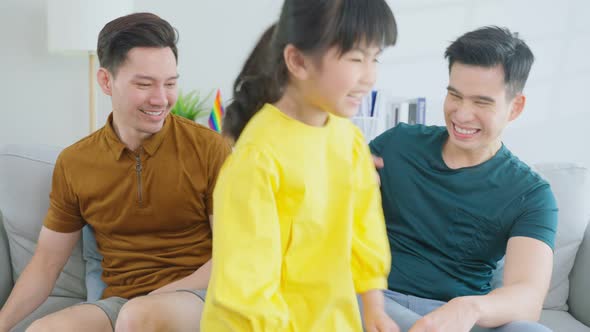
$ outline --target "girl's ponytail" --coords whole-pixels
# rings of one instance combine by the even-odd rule
[[[276,24],[272,24],[263,34],[246,61],[240,73],[234,83],[233,90],[233,101],[227,106],[222,128],[223,134],[237,141],[242,131],[248,122],[258,111],[266,103],[276,102],[280,98],[284,79],[285,75],[280,74],[285,72],[281,67],[282,54],[278,55],[273,51],[272,45]]]

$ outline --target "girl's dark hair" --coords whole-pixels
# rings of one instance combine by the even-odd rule
[[[178,34],[176,30],[165,20],[152,13],[136,13],[124,16],[113,20],[105,25],[99,34],[97,46],[97,53],[101,67],[105,68],[115,76],[120,65],[125,62],[128,52],[135,47],[153,47],[164,48],[169,47],[172,51],[177,61],[178,59],[178,52],[177,48]]]
[[[267,29],[260,39],[244,65],[234,84],[233,100],[226,109],[222,132],[236,141],[247,123],[264,104],[279,101],[288,79],[288,72],[283,55],[283,51],[287,45],[291,44],[305,54],[321,55],[330,48],[336,46],[342,55],[351,50],[361,42],[371,45],[377,45],[384,48],[395,44],[397,37],[397,26],[392,12],[385,0],[285,0],[282,9],[279,21]]]
[[[274,89],[260,88],[267,84],[266,80],[273,74],[267,70],[273,67],[270,62],[269,51],[271,41],[277,24],[273,24],[265,31],[258,41],[255,47],[248,57],[241,71],[235,81],[233,87],[233,100],[226,108],[224,117],[222,123],[222,133],[236,141],[248,121],[265,102],[255,102],[268,99],[278,100],[279,96],[273,95],[278,93],[278,89]]]

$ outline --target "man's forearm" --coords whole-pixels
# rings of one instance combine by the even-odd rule
[[[34,256],[17,281],[8,299],[0,311],[0,332],[8,331],[36,309],[48,298],[60,272],[51,272],[58,269],[46,265],[43,258]]]
[[[500,326],[513,321],[519,320],[538,321],[545,296],[545,292],[538,289],[527,284],[515,284],[499,288],[486,295],[480,296],[470,296],[457,299],[464,300],[473,305],[478,313],[479,319],[476,321],[479,326],[491,328]]]
[[[190,275],[184,278],[177,280],[158,289],[149,294],[154,294],[175,291],[181,289],[203,289],[207,288],[211,273],[211,267],[212,261],[210,260],[198,269]]]

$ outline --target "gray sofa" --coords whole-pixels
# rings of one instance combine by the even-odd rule
[[[586,226],[590,217],[590,173],[584,168],[568,164],[545,164],[537,166],[538,172],[551,183],[560,208],[560,221],[555,254],[554,271],[550,291],[547,297],[541,321],[555,331],[562,332],[590,332],[590,227],[586,231]],[[48,207],[48,194],[50,190],[53,166],[60,149],[46,146],[11,145],[0,147],[0,306],[4,303],[15,281],[31,258],[45,213]],[[49,313],[86,300],[85,273],[85,262],[82,255],[82,244],[78,243],[48,300],[36,311],[13,330],[21,331],[35,319]]]

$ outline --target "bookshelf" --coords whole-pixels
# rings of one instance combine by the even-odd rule
[[[390,93],[384,90],[376,90],[364,97],[356,117],[352,117],[351,121],[361,129],[367,141],[370,141],[382,133],[395,126],[400,123],[417,124],[425,124],[426,116],[426,98],[422,97],[415,97],[411,98],[401,97],[397,97]]]

